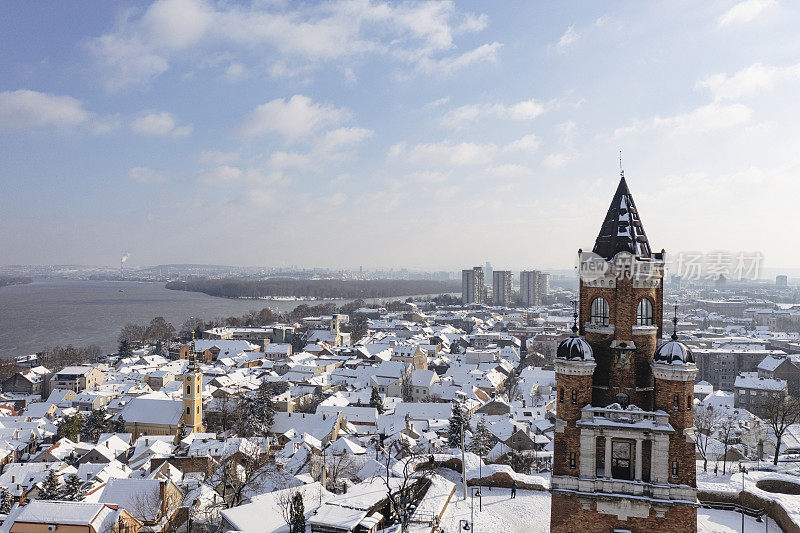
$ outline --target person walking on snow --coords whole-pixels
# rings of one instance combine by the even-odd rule
[[[511,490],[511,499],[515,499],[516,495],[517,487],[516,481],[514,480],[512,481]]]

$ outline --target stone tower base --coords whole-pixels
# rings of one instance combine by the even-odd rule
[[[674,505],[662,507],[653,501],[640,498],[616,498],[608,496],[584,497],[553,493],[551,509],[551,533],[612,533],[617,530],[628,531],[632,533],[697,533],[697,511],[694,505]]]

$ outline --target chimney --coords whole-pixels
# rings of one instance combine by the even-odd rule
[[[159,487],[160,505],[161,510],[164,511],[166,510],[167,495],[166,493],[168,480],[162,480]]]

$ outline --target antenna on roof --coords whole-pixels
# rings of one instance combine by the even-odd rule
[[[622,150],[620,150],[619,153],[619,157],[620,173],[620,177],[623,178],[624,178],[624,173],[622,159]]]
[[[573,307],[573,319],[574,319],[572,328],[573,335],[577,335],[578,329],[578,315],[577,300],[572,299],[571,303]]]
[[[673,333],[671,337],[673,341],[678,339],[677,332],[677,325],[678,321],[677,314],[678,305],[677,300],[674,305],[673,327]]]

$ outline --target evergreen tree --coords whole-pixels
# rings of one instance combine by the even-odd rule
[[[0,489],[0,513],[7,515],[11,510],[13,504],[13,500],[10,491],[5,486]]]
[[[83,486],[83,482],[78,475],[73,473],[66,478],[63,494],[63,498],[66,500],[75,501],[81,500],[84,494]]]
[[[118,350],[119,356],[124,358],[132,356],[132,348],[130,343],[126,338],[120,341]]]
[[[108,428],[109,432],[120,433],[125,433],[125,425],[126,423],[124,417],[120,414],[117,418],[109,421]]]
[[[292,499],[291,508],[291,518],[290,529],[291,533],[305,533],[306,529],[306,522],[304,514],[304,503],[302,493],[297,492]]]
[[[51,469],[44,481],[39,495],[39,499],[46,500],[58,500],[61,496],[61,489],[59,481],[55,471]]]
[[[257,390],[255,396],[249,397],[245,400],[243,422],[239,432],[241,437],[263,437],[267,436],[270,428],[274,422],[275,408],[272,398],[272,389],[266,381],[262,381]]]
[[[384,410],[383,401],[377,389],[373,387],[372,390],[370,399],[369,406],[376,408],[379,414],[383,414]]]
[[[475,431],[472,439],[470,448],[473,452],[482,457],[486,455],[493,447],[496,443],[497,440],[489,430],[484,417],[480,417],[477,422]]]
[[[78,441],[84,427],[85,423],[83,419],[79,414],[64,417],[64,418],[58,426],[57,433],[57,439],[67,438],[73,441]]]
[[[81,432],[81,438],[85,441],[89,441],[96,442],[100,435],[108,430],[108,423],[105,409],[100,408],[92,411]]]
[[[462,429],[466,432],[467,415],[465,410],[459,401],[454,401],[452,408],[452,415],[449,422],[448,445],[452,448],[460,448],[462,444]]]
[[[185,424],[181,422],[178,427],[177,433],[176,436],[176,443],[178,443],[187,436],[187,432]]]

